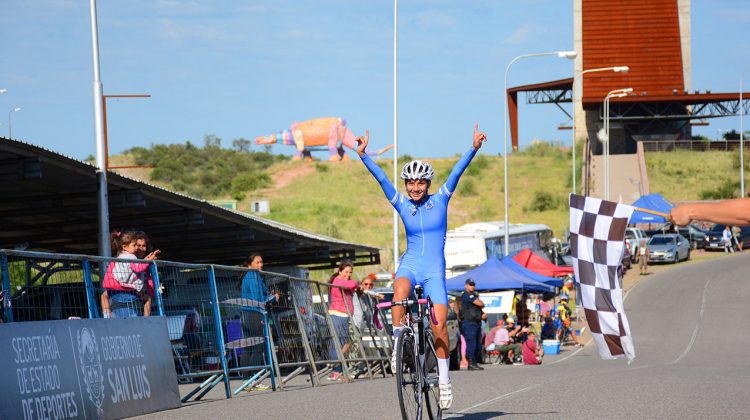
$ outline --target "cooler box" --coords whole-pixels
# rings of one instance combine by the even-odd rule
[[[560,341],[558,340],[543,340],[542,343],[545,355],[546,354],[559,354],[560,352]]]

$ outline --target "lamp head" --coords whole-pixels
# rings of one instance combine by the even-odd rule
[[[614,72],[623,73],[628,73],[630,69],[629,66],[615,66],[613,69]]]
[[[17,112],[21,110],[21,108],[19,107],[17,107],[13,109],[13,112]]]
[[[1,89],[0,90],[0,94],[7,92],[7,89],[3,88]]]
[[[575,59],[577,56],[577,51],[558,51],[557,53],[558,57],[563,58],[571,59]]]

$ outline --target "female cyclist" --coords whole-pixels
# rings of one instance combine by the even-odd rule
[[[438,324],[433,327],[438,363],[440,402],[442,409],[448,409],[452,403],[452,390],[449,377],[449,346],[446,322],[448,311],[445,278],[445,260],[444,251],[447,226],[447,209],[449,200],[456,188],[460,177],[486,139],[486,135],[475,126],[472,146],[456,163],[446,181],[438,190],[437,194],[428,194],[435,172],[429,163],[416,159],[403,166],[401,177],[405,182],[406,195],[398,192],[380,167],[367,155],[366,150],[369,140],[369,130],[364,137],[357,138],[358,145],[357,151],[364,164],[379,183],[386,197],[398,212],[404,225],[407,238],[407,248],[402,257],[395,276],[393,301],[407,300],[413,285],[419,284],[423,287],[425,296],[429,296],[433,303]],[[395,348],[400,332],[404,308],[400,306],[393,306],[392,311],[394,338],[394,352],[391,358],[391,367],[395,369]]]

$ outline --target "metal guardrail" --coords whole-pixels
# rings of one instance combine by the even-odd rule
[[[645,152],[668,152],[678,150],[703,151],[729,151],[738,150],[740,146],[740,140],[715,141],[693,140],[660,140],[658,141],[648,140],[639,141],[643,146]],[[747,149],[748,147],[747,141],[744,141],[744,148]]]
[[[183,402],[200,399],[222,382],[228,398],[269,378],[273,389],[283,390],[285,384],[300,374],[307,373],[313,386],[321,385],[320,379],[334,369],[339,369],[348,377],[385,375],[391,347],[390,337],[372,326],[373,297],[354,294],[352,308],[347,304],[348,320],[344,328],[340,322],[336,325],[328,311],[328,296],[333,285],[269,272],[260,272],[241,267],[194,264],[165,261],[128,260],[93,256],[0,250],[0,275],[2,279],[2,322],[16,322],[103,317],[103,310],[108,303],[113,317],[141,316],[147,310],[154,316],[166,316],[177,377],[181,383],[198,384],[182,397]],[[140,280],[144,285],[143,292],[104,290],[101,273],[134,281]],[[240,385],[233,390],[229,379],[239,379]],[[138,274],[120,272],[129,268]]]

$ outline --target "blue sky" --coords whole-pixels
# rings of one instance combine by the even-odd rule
[[[113,154],[133,146],[190,141],[201,145],[204,134],[216,134],[229,146],[234,138],[252,138],[288,127],[293,121],[323,116],[343,116],[357,135],[369,129],[373,146],[380,147],[392,141],[392,67],[393,1],[347,0],[202,1],[198,0],[100,0],[98,6],[102,82],[106,94],[151,93],[151,99],[108,100],[109,149]],[[495,154],[502,150],[503,74],[508,62],[518,54],[572,49],[573,24],[572,0],[471,0],[400,0],[399,5],[399,153],[425,157],[450,156],[469,146],[475,121],[491,140],[485,152]],[[0,95],[0,133],[7,135],[9,110],[17,106],[23,110],[13,114],[13,136],[81,159],[95,152],[92,101],[92,66],[88,0],[0,0],[4,24],[0,25],[0,87],[9,91]],[[749,41],[740,35],[750,21],[750,3],[738,0],[692,1],[692,39],[693,89],[738,92],[741,70],[750,65]],[[570,142],[570,132],[555,129],[567,118],[553,105],[529,105],[521,104],[520,137],[522,146],[535,138]],[[572,61],[554,58],[519,61],[511,71],[509,86],[571,77]],[[694,131],[714,138],[718,129],[738,128],[739,118],[724,118]],[[289,151],[289,146],[276,146],[276,152]]]

